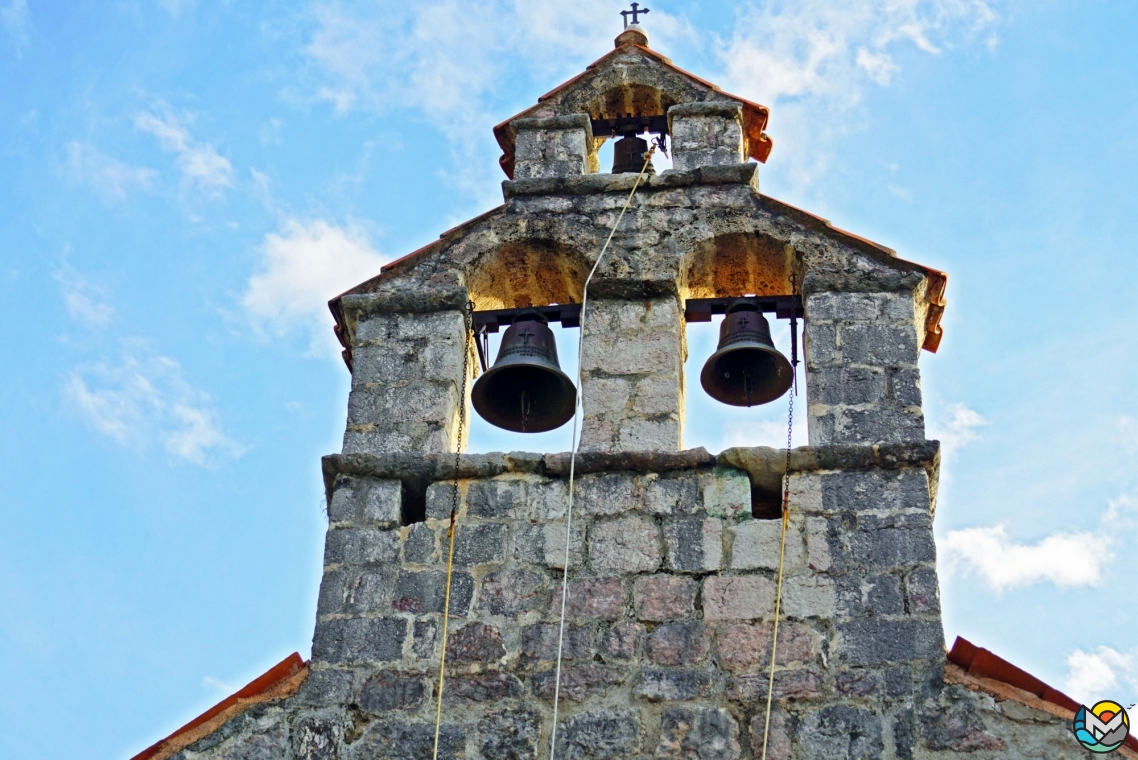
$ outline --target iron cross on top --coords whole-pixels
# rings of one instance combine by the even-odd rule
[[[640,9],[638,1],[631,3],[631,10],[620,11],[623,18],[624,18],[625,28],[627,28],[629,24],[628,16],[632,17],[631,24],[638,24],[638,15],[644,15],[649,13],[650,9],[646,8]]]

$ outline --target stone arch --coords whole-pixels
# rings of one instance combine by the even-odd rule
[[[548,239],[533,239],[500,244],[478,257],[467,272],[466,281],[470,299],[474,302],[477,310],[509,309],[553,304],[580,303],[589,265],[583,255],[573,247]]]
[[[731,232],[721,234],[697,244],[684,258],[681,273],[681,291],[684,298],[722,298],[748,295],[765,296],[786,295],[790,293],[790,274],[796,273],[801,284],[802,274],[800,264],[792,246],[784,241],[756,232]]]

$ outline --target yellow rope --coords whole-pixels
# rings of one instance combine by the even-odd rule
[[[449,622],[449,607],[451,591],[451,583],[453,562],[456,512],[452,509],[448,534],[448,540],[449,544],[446,573],[446,582],[443,619],[441,652],[437,696],[436,719],[433,759],[437,760],[441,727],[441,715],[445,665],[448,622]]]
[[[765,760],[767,751],[773,695],[773,685],[777,652],[777,647],[784,566],[785,547],[789,521],[789,489],[784,494],[780,549],[772,640],[770,669],[768,685],[768,697],[766,706],[761,760]]]

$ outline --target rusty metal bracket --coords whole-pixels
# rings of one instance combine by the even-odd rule
[[[525,312],[538,312],[550,322],[560,322],[563,327],[580,327],[581,304],[553,304],[555,305],[511,309],[478,311],[474,312],[474,322],[476,334],[497,333],[500,327],[505,327],[511,325],[519,315]]]
[[[802,298],[796,294],[788,296],[772,296],[752,297],[748,299],[757,303],[763,313],[774,313],[776,318],[781,319],[800,318],[804,317]],[[738,297],[727,298],[687,299],[685,306],[685,319],[689,322],[710,322],[713,315],[724,315],[729,305],[738,299]]]

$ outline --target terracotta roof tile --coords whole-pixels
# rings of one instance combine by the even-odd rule
[[[974,685],[1000,698],[1015,700],[1034,708],[1044,710],[1054,715],[1072,720],[1081,706],[1077,701],[986,649],[978,647],[958,636],[948,656],[949,663],[958,667],[963,673],[973,677],[971,684],[957,675],[957,680],[967,686]],[[1131,734],[1123,746],[1138,753],[1138,736]],[[1011,690],[998,688],[1001,683],[1010,686]],[[950,670],[948,674],[950,681],[953,675]]]
[[[197,741],[256,704],[282,699],[295,693],[308,675],[308,665],[296,652],[282,661],[235,693],[189,722],[170,735],[135,756],[131,760],[164,760],[192,743]]]

